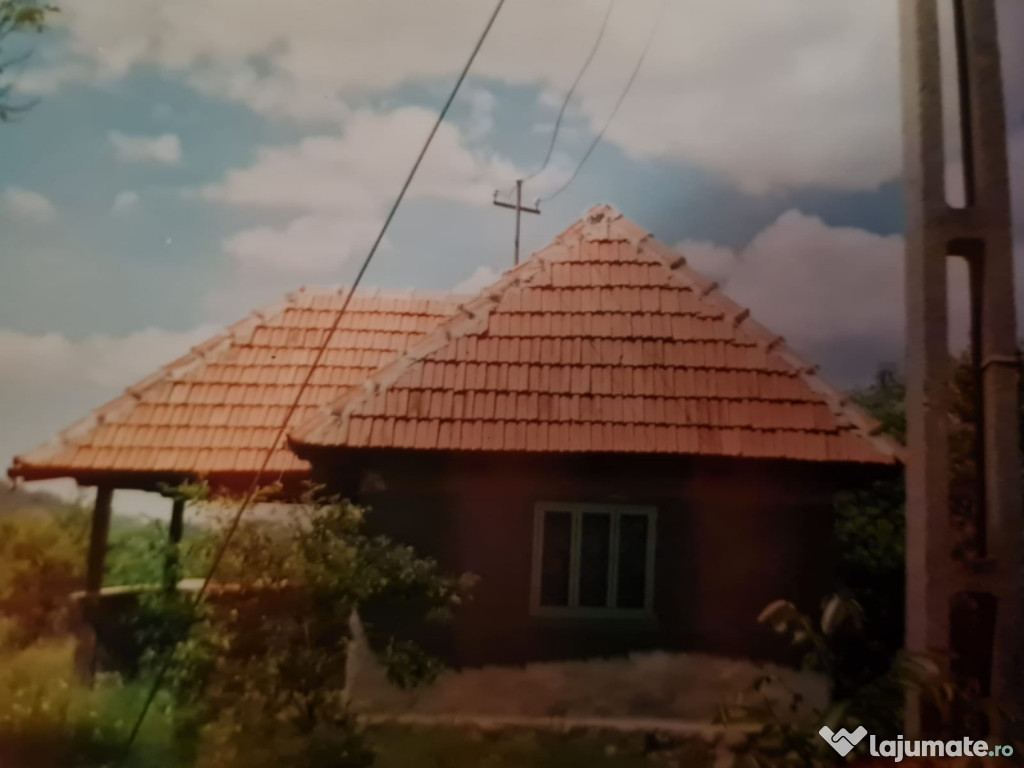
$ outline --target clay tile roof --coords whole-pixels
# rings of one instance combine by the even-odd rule
[[[124,394],[57,435],[53,441],[15,458],[8,475],[29,480],[67,476],[93,479],[98,475],[201,475],[206,476],[252,474],[260,467],[324,335],[345,298],[337,291],[302,291],[289,294],[284,301],[255,313],[126,390]],[[356,293],[292,420],[293,425],[306,421],[319,405],[330,402],[403,352],[454,311],[465,296],[419,292],[393,293]],[[307,474],[309,467],[283,444],[271,459],[267,471],[273,474]]]
[[[597,206],[543,250],[502,277],[399,356],[313,416],[289,435],[297,451],[302,445],[483,451],[644,452],[786,459],[828,462],[892,464],[899,460],[901,447],[879,434],[877,424],[826,383],[779,338],[750,318],[750,314],[685,265],[684,257],[661,244],[609,206]]]

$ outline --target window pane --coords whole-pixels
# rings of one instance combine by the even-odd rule
[[[645,602],[647,561],[648,517],[644,515],[624,514],[619,519],[619,553],[617,591],[617,608],[644,608]]]
[[[611,516],[607,514],[593,514],[589,513],[582,516],[580,557],[579,605],[585,607],[608,607],[608,597]]]
[[[571,512],[546,512],[544,518],[541,571],[540,602],[541,606],[567,606],[569,602],[570,562],[571,553],[572,521]]]

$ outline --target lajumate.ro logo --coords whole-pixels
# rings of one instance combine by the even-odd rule
[[[827,725],[820,729],[819,733],[837,753],[843,756],[847,755],[868,736],[868,750],[871,755],[877,757],[892,757],[895,763],[901,762],[906,757],[952,757],[971,756],[982,757],[1013,756],[1013,747],[1008,745],[989,745],[985,740],[973,740],[967,737],[957,740],[942,741],[936,740],[917,740],[905,739],[901,734],[894,740],[877,741],[875,735],[870,735],[862,725],[852,732],[844,728],[834,732]]]

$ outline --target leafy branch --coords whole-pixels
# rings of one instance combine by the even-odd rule
[[[56,6],[31,0],[0,0],[0,46],[14,35],[21,33],[39,33],[43,31],[49,16],[60,11]],[[3,81],[0,85],[0,122],[7,122],[17,115],[26,111],[36,105],[36,100],[13,101],[14,83]],[[7,58],[0,55],[0,81],[8,71],[22,63],[29,57],[30,53],[25,53]]]

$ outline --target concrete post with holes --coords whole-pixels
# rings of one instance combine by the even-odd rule
[[[945,159],[937,0],[901,0],[900,17],[903,90],[903,122],[906,195],[907,427],[907,593],[906,644],[909,651],[949,659],[951,599],[957,594],[972,592],[994,596],[996,609],[989,691],[994,703],[1013,706],[1020,693],[1019,645],[1020,553],[1022,530],[1017,388],[1018,369],[1005,122],[994,0],[954,0],[958,63],[965,199],[965,208],[950,208],[945,197]],[[947,328],[946,266],[949,255],[967,259],[971,273],[975,349],[975,378],[981,390],[979,417],[983,482],[979,490],[978,556],[967,562],[953,562],[949,497],[948,421],[951,391]],[[922,724],[918,702],[912,701],[908,710],[907,734],[918,733]]]

